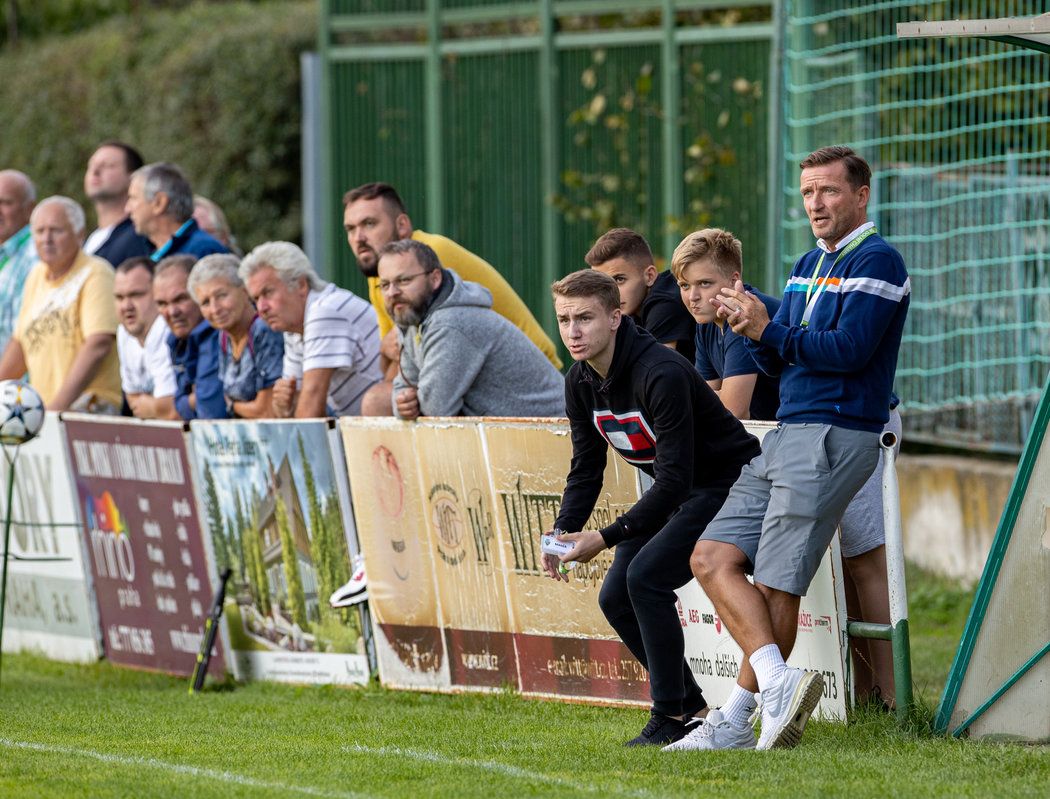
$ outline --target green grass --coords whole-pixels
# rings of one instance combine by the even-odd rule
[[[636,733],[647,717],[643,711],[524,700],[511,693],[451,696],[391,692],[374,686],[357,690],[253,684],[230,690],[220,687],[190,698],[185,681],[119,669],[105,663],[80,668],[22,656],[5,658],[0,701],[0,797],[281,797],[290,796],[420,797],[583,796],[618,797],[878,796],[1043,796],[1050,781],[1050,760],[1045,749],[935,739],[926,726],[935,697],[924,691],[925,709],[910,729],[903,730],[886,714],[862,714],[849,726],[812,722],[800,747],[792,751],[670,755],[657,751],[625,750],[617,744]],[[943,643],[963,622],[970,594],[940,581],[919,577],[912,581],[915,611],[912,618],[917,679],[940,687],[953,648]]]

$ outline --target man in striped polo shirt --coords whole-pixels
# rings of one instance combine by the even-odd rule
[[[321,280],[300,248],[290,242],[268,242],[253,249],[241,263],[240,274],[261,316],[273,330],[284,332],[285,348],[283,376],[273,387],[274,416],[304,418],[360,414],[362,395],[380,379],[378,322],[372,305],[351,292]]]

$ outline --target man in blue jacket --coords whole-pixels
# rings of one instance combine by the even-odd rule
[[[870,167],[848,147],[834,146],[817,150],[801,162],[801,195],[818,246],[799,259],[788,282],[784,300],[771,320],[763,302],[739,284],[718,294],[719,312],[735,333],[748,337],[747,346],[763,372],[780,375],[780,425],[762,440],[762,453],[743,469],[726,502],[697,545],[692,560],[692,570],[746,657],[737,685],[719,715],[720,728],[709,725],[676,748],[742,748],[754,740],[745,721],[755,707],[754,690],[761,690],[762,727],[757,749],[795,746],[823,691],[821,674],[785,666],[795,641],[800,596],[805,594],[846,508],[878,463],[880,435],[887,421],[898,352],[909,303],[910,281],[901,256],[879,236],[865,214],[870,192]]]
[[[180,168],[173,163],[159,162],[141,167],[133,173],[129,188],[126,209],[137,233],[149,239],[155,249],[150,257],[156,264],[169,255],[181,254],[193,256],[198,259],[210,254],[230,252],[225,246],[199,228],[194,218],[194,196],[190,183]]]
[[[177,385],[174,401],[175,408],[181,418],[186,420],[227,418],[227,411],[222,381],[219,371],[219,332],[205,321],[187,286],[188,276],[196,260],[193,256],[180,255],[166,257],[157,265],[153,281],[153,295],[159,311],[167,323],[171,332],[167,341]]]

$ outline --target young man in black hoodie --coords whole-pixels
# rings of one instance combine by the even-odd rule
[[[617,548],[598,599],[603,612],[624,643],[649,671],[653,706],[649,724],[626,745],[666,745],[683,737],[689,719],[707,706],[684,657],[684,640],[676,608],[675,590],[690,581],[689,557],[702,531],[721,506],[742,467],[760,452],[758,443],[726,409],[685,358],[663,346],[620,311],[620,292],[613,279],[595,270],[581,270],[553,284],[552,291],[560,335],[574,361],[565,383],[566,410],[570,421],[573,456],[555,528],[564,532],[558,538],[576,545],[561,561],[587,562],[604,549]],[[609,444],[625,460],[653,477],[654,483],[630,510],[602,530],[583,530],[601,491]],[[544,555],[543,566],[549,577],[567,580],[557,557]]]

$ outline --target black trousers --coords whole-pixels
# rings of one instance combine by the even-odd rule
[[[604,580],[599,596],[599,605],[605,616],[626,646],[649,672],[651,697],[654,711],[673,716],[693,713],[706,707],[706,702],[684,656],[684,637],[676,606],[677,598],[675,591],[693,579],[689,563],[694,547],[707,525],[720,509],[728,494],[728,486],[695,490],[658,533],[648,538],[630,538],[616,545],[613,563]]]

